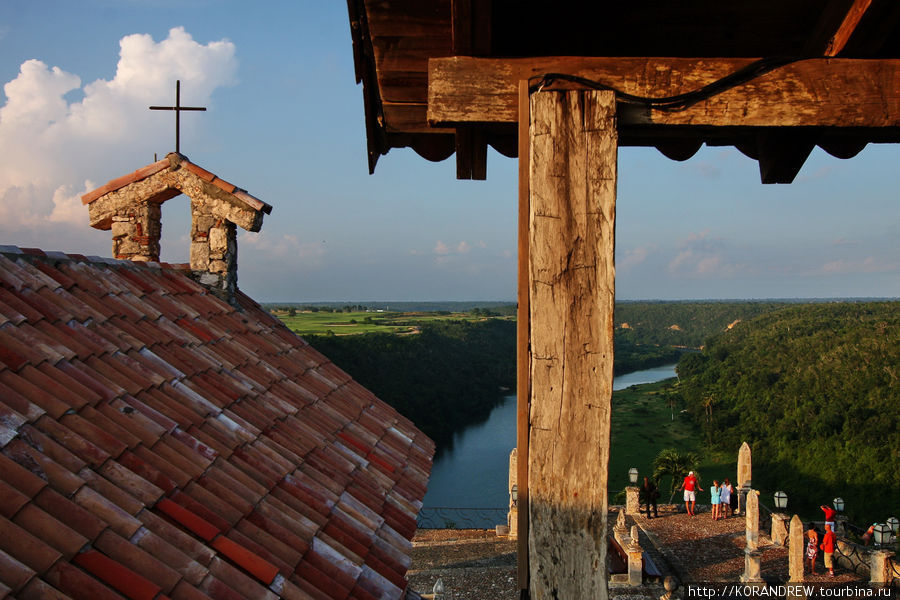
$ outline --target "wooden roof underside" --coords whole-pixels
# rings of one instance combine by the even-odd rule
[[[619,120],[619,144],[625,146],[655,146],[671,159],[686,160],[703,144],[733,146],[760,162],[761,179],[767,183],[790,183],[816,144],[837,157],[850,158],[871,142],[900,142],[900,119],[893,109],[900,84],[900,6],[897,0],[698,0],[688,3],[654,0],[637,3],[556,1],[548,12],[546,3],[533,0],[348,0],[357,79],[363,86],[370,172],[381,155],[396,147],[410,147],[425,158],[436,162],[456,154],[458,179],[485,179],[487,145],[512,158],[517,152],[515,125],[489,112],[451,119],[435,101],[442,82],[445,90],[460,83],[457,79],[439,80],[447,66],[465,66],[475,83],[466,91],[473,106],[481,100],[491,69],[506,69],[510,59],[562,57],[603,58],[597,74],[638,64],[617,58],[645,59],[642,74],[662,62],[659,58],[691,58],[694,65],[712,65],[710,74],[744,62],[725,59],[833,57],[862,60],[876,72],[874,95],[856,109],[888,117],[849,125],[815,118],[806,125],[749,126],[738,118],[711,125],[688,119],[688,125]],[[855,71],[851,63],[828,60],[808,73],[839,82],[810,93],[836,95],[850,105],[856,100],[858,82],[842,77]],[[670,62],[667,81],[654,80],[645,90],[649,96],[669,95],[673,89],[686,92],[690,82],[679,70],[687,62]],[[447,57],[480,57],[494,61],[452,62]],[[622,71],[620,80],[628,82],[642,73]],[[790,104],[790,97],[771,100]]]

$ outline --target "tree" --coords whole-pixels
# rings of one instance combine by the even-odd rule
[[[654,470],[653,477],[656,481],[658,486],[662,477],[667,476],[672,476],[671,493],[668,503],[671,503],[678,485],[678,481],[687,475],[689,471],[693,471],[697,472],[697,466],[700,460],[698,455],[692,452],[679,452],[677,449],[671,448],[661,450],[654,460],[653,465]]]
[[[288,311],[289,316],[291,317],[295,317],[296,315],[296,308],[294,307],[290,307]]]

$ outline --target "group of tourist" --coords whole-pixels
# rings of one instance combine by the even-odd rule
[[[710,489],[711,497],[711,512],[713,521],[726,518],[732,515],[736,509],[737,499],[733,487],[729,479],[725,478],[721,486],[718,480],[714,480]],[[651,479],[645,476],[640,493],[640,499],[641,505],[646,507],[647,518],[659,517],[657,504],[659,493],[657,486]],[[680,488],[683,492],[686,512],[691,516],[695,516],[696,493],[704,491],[700,486],[699,480],[692,470],[685,478]],[[653,513],[651,517],[651,507]]]
[[[829,577],[834,577],[833,558],[836,542],[836,537],[834,532],[836,511],[831,506],[823,505],[819,507],[824,512],[825,520],[825,532],[819,544],[818,534],[812,522],[807,532],[807,540],[805,556],[809,564],[809,570],[811,574],[815,574],[815,563],[819,549],[823,551],[823,559],[824,565]]]
[[[711,516],[713,520],[725,519],[732,514],[736,508],[737,498],[729,478],[725,478],[721,485],[718,480],[713,480],[710,492]],[[681,486],[687,514],[691,516],[696,516],[696,493],[704,491],[700,485],[695,473],[691,470],[684,480]]]
[[[824,512],[825,522],[825,531],[820,544],[818,532],[812,522],[806,535],[807,539],[805,557],[808,562],[810,574],[815,574],[815,562],[820,549],[823,553],[823,562],[829,577],[834,577],[833,556],[836,544],[835,527],[836,509],[823,504],[820,509]],[[713,480],[710,490],[711,498],[711,515],[713,520],[725,519],[736,511],[737,496],[729,479],[725,478],[721,486],[717,480]],[[658,517],[657,501],[659,494],[657,486],[650,478],[644,477],[643,485],[640,491],[640,504],[646,507],[647,519]],[[691,470],[681,485],[687,514],[695,517],[696,494],[703,491],[698,478]]]

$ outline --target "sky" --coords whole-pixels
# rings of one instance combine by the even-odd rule
[[[454,159],[432,164],[407,149],[395,149],[380,159],[374,175],[368,175],[362,90],[355,81],[349,23],[345,2],[314,0],[248,2],[244,0],[0,0],[0,244],[102,256],[111,255],[110,232],[91,229],[80,195],[175,150],[173,113],[147,110],[150,105],[174,105],[175,79],[181,79],[181,105],[206,106],[207,112],[182,113],[181,152],[198,164],[275,207],[259,233],[239,232],[239,287],[260,302],[475,300],[515,300],[516,292],[517,161],[489,151],[487,182],[456,181]],[[816,149],[792,185],[760,185],[757,163],[732,148],[704,148],[688,162],[673,162],[652,149],[620,148],[616,227],[616,294],[618,299],[680,299],[900,297],[900,202],[900,145],[870,145],[852,160],[838,160]],[[183,195],[163,205],[162,261],[188,262],[189,207]]]

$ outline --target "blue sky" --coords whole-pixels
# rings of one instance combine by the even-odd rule
[[[380,160],[374,176],[367,173],[361,88],[355,82],[346,4],[316,0],[253,3],[227,0],[38,0],[0,3],[0,175],[0,243],[109,256],[109,232],[91,230],[77,196],[175,149],[172,113],[150,112],[147,105],[174,103],[174,79],[182,80],[182,104],[208,106],[208,112],[182,115],[182,150],[190,159],[274,206],[260,233],[239,235],[239,286],[259,301],[394,300],[512,300],[516,284],[516,162],[490,151],[487,182],[456,181],[454,162],[430,163],[407,150],[394,150]],[[677,164],[652,149],[620,148],[617,214],[617,296],[621,299],[645,299],[900,296],[899,147],[872,144],[853,160],[841,161],[816,150],[792,186],[761,186],[756,163],[730,148],[705,148],[689,161]],[[162,260],[186,262],[189,215],[183,196],[164,205]]]

